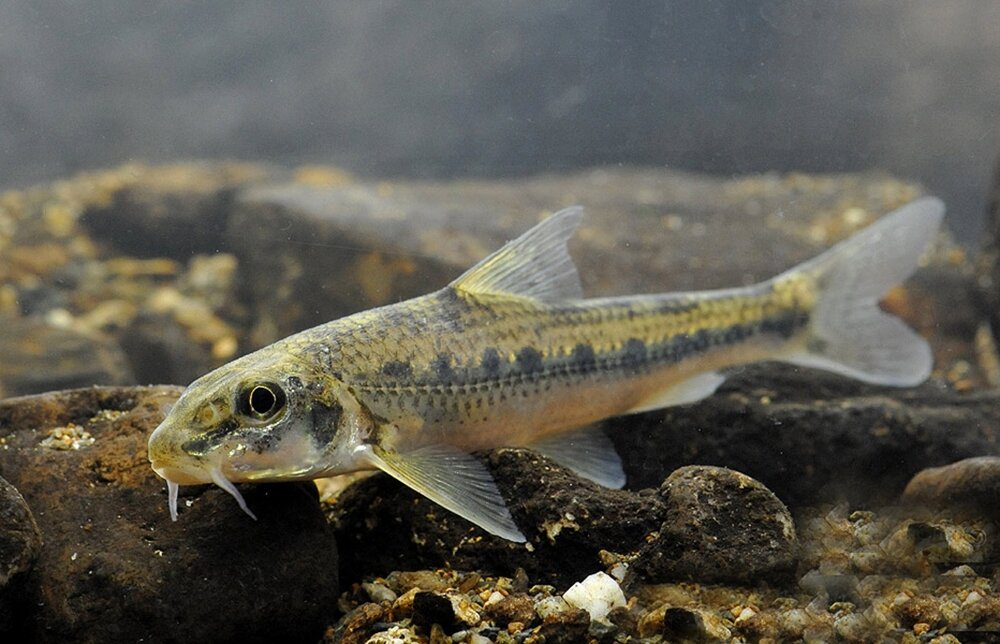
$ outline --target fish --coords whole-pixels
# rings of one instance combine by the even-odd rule
[[[190,383],[148,439],[148,456],[154,472],[167,482],[169,515],[176,521],[179,485],[215,484],[231,495],[246,513],[255,518],[235,483],[307,480],[366,470],[380,470],[488,532],[518,543],[526,541],[489,471],[472,453],[502,446],[534,449],[584,478],[615,489],[626,484],[622,461],[596,423],[606,418],[692,403],[713,395],[732,367],[763,361],[777,361],[828,371],[876,385],[908,387],[925,381],[934,363],[928,343],[900,319],[879,308],[880,297],[910,276],[936,235],[946,208],[938,198],[922,197],[905,205],[819,255],[768,280],[747,286],[705,291],[585,298],[567,243],[583,219],[580,206],[560,210],[505,245],[441,289],[415,298],[351,315],[299,332],[220,367]]]

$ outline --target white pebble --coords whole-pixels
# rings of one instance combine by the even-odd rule
[[[581,582],[574,583],[563,595],[567,603],[577,608],[585,610],[590,614],[592,620],[600,620],[605,618],[612,608],[626,605],[625,596],[617,582],[611,577],[603,572],[599,572],[589,576]]]
[[[504,595],[498,591],[493,591],[485,602],[484,601],[484,606],[488,606],[498,602],[504,599]]]

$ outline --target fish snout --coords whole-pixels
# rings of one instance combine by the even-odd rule
[[[167,421],[163,421],[150,435],[148,443],[148,458],[154,471],[163,479],[181,485],[212,483],[212,478],[208,472],[208,468],[201,458],[191,455],[181,447],[185,439],[182,432],[176,432]]]

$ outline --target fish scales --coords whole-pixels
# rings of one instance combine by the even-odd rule
[[[418,298],[349,316],[302,332],[229,363],[191,383],[149,440],[149,457],[155,471],[167,481],[170,513],[176,519],[178,486],[211,482],[223,488],[252,516],[234,482],[298,480],[378,468],[491,533],[516,541],[525,541],[487,469],[469,452],[498,446],[529,446],[596,483],[618,488],[625,483],[624,470],[609,440],[592,424],[606,417],[695,402],[711,395],[724,380],[726,368],[766,360],[779,360],[888,386],[913,386],[928,377],[933,360],[926,342],[896,318],[880,310],[878,298],[912,273],[941,222],[943,203],[926,197],[905,206],[817,257],[759,284],[723,290],[584,299],[566,243],[581,219],[580,209],[562,210],[482,261],[443,289]]]

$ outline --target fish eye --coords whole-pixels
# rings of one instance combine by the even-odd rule
[[[245,415],[253,419],[264,421],[270,420],[283,410],[286,403],[286,397],[282,388],[273,383],[260,383],[244,388],[239,397],[239,409]]]

